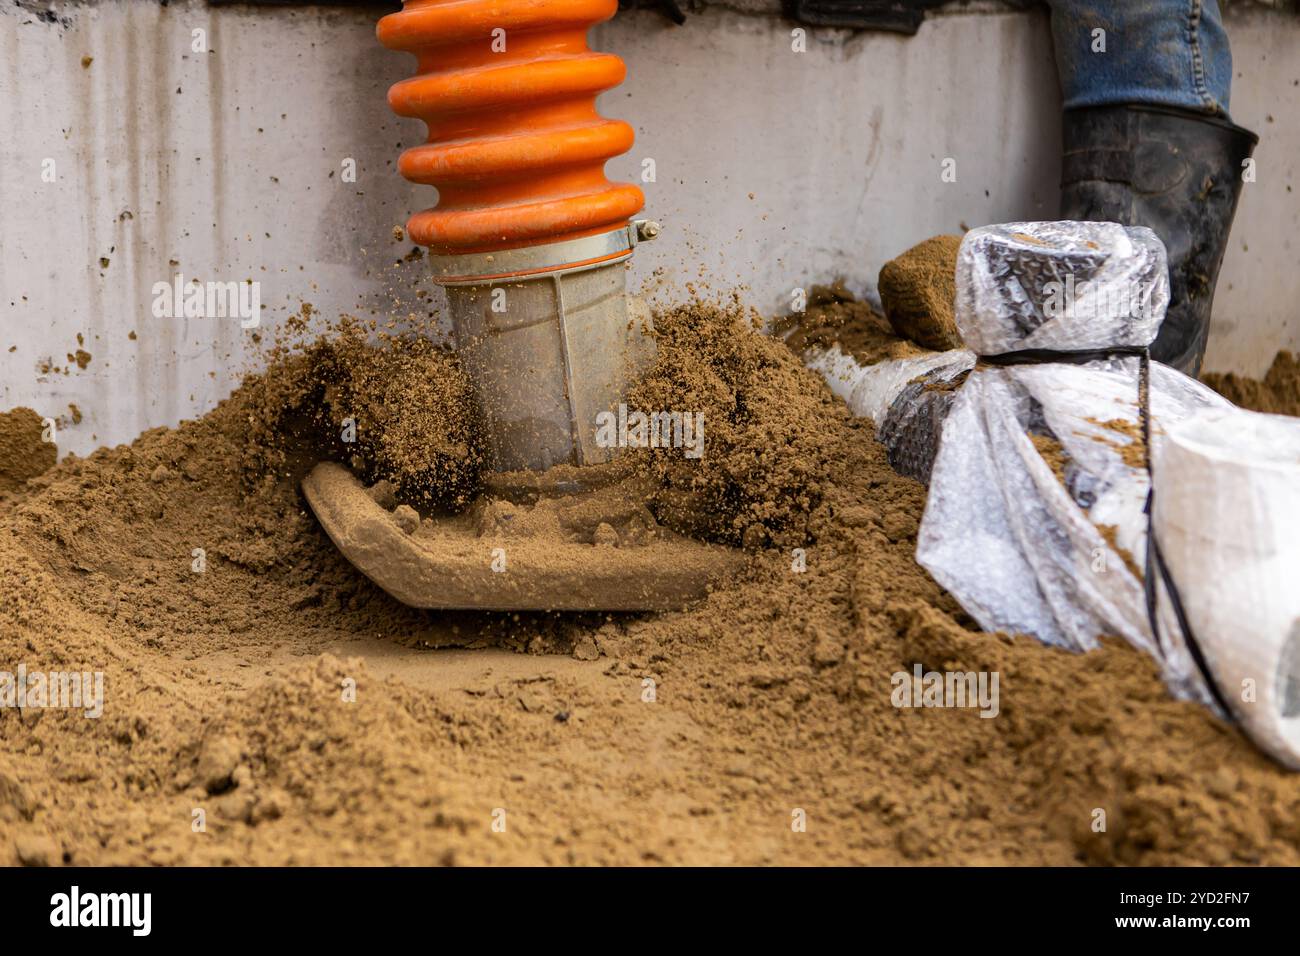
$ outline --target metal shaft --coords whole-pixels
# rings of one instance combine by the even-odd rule
[[[514,250],[434,258],[435,279],[446,287],[459,355],[472,380],[485,426],[491,466],[497,471],[544,470],[556,464],[589,465],[608,461],[617,449],[600,447],[596,441],[598,413],[616,410],[631,385],[654,357],[650,314],[643,302],[626,294],[625,265],[637,240],[658,234],[657,224],[642,221],[599,236]]]

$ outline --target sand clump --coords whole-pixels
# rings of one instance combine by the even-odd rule
[[[647,408],[706,411],[706,455],[694,463],[662,454],[640,464],[665,492],[650,503],[659,522],[682,515],[717,540],[750,539],[744,572],[689,610],[655,615],[433,614],[401,607],[341,560],[303,505],[296,480],[313,458],[358,455],[338,441],[337,399],[339,351],[326,343],[282,355],[205,417],[55,466],[0,504],[0,665],[104,671],[105,713],[97,721],[67,709],[0,708],[0,862],[13,864],[530,863],[1023,863],[1300,863],[1300,784],[1200,706],[1170,699],[1151,661],[1119,641],[1080,656],[1024,639],[982,633],[912,559],[925,491],[892,470],[868,423],[851,418],[784,345],[758,333],[743,309],[687,306],[660,316],[660,363],[639,389]],[[1001,676],[1000,713],[893,707],[891,675],[923,669],[994,670]],[[468,470],[450,466],[434,496],[452,502]],[[360,450],[362,470],[383,470],[381,441]],[[672,497],[693,490],[708,504],[703,515]],[[457,462],[456,442],[452,425],[438,444]],[[1107,831],[1092,832],[1097,807],[1107,810]],[[791,827],[796,809],[807,815],[806,831]],[[401,479],[400,455],[386,466]]]
[[[884,264],[879,274],[878,285],[883,308],[891,326],[898,335],[927,348],[939,351],[962,347],[962,341],[955,322],[954,311],[956,292],[955,274],[957,257],[962,237],[953,235],[940,235],[925,240]]]
[[[478,423],[469,379],[461,370],[454,354],[421,338],[406,339],[399,347],[375,348],[365,343],[359,330],[354,327],[329,346],[331,383],[326,387],[325,400],[335,423],[355,419],[360,452],[370,475],[392,483],[399,497],[411,505],[464,507],[477,489],[483,465]]]
[[[847,414],[816,379],[791,361],[789,351],[777,340],[757,333],[762,318],[737,306],[701,305],[668,310],[656,317],[657,362],[629,396],[629,407],[691,412],[704,417],[706,451],[699,460],[651,449],[641,450],[640,463],[658,487],[651,499],[657,518],[673,529],[727,543],[756,547],[774,543],[797,545],[807,540],[809,516],[820,506],[829,478],[829,464],[819,450],[826,436]]]
[[[407,503],[427,507],[463,508],[478,490],[484,463],[470,384],[455,355],[418,334],[396,335],[380,330],[377,323],[344,318],[315,340],[276,344],[268,372],[250,378],[235,399],[244,406],[249,436],[240,456],[249,482],[265,482],[270,476],[300,478],[305,465],[322,456],[348,462],[370,483],[385,482]]]

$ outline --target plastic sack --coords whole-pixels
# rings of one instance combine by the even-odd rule
[[[1141,430],[1138,357],[1111,357],[1074,365],[1066,361],[976,368],[957,393],[945,421],[918,540],[917,559],[984,629],[1031,634],[1045,642],[1077,650],[1094,649],[1103,635],[1118,635],[1155,657],[1172,692],[1213,706],[1213,697],[1172,616],[1158,638],[1152,631],[1144,586],[1149,478]],[[1165,248],[1149,229],[1106,223],[1057,222],[995,225],[968,232],[958,253],[956,321],[965,342],[990,357],[1030,348],[1068,352],[1148,345],[1155,338],[1169,298]],[[1152,364],[1148,393],[1153,437],[1205,408],[1232,407],[1207,387],[1165,366]]]
[[[1259,747],[1293,769],[1300,769],[1300,587],[1300,427],[1300,420],[1233,409],[1204,410],[1171,427],[1155,449],[1153,527],[1191,629],[1228,707]],[[1162,609],[1170,597],[1161,590]]]
[[[1169,297],[1166,251],[1160,239],[1147,227],[1125,227],[1118,224],[1062,221],[990,225],[967,232],[959,248],[956,271],[955,321],[966,347],[983,356],[1027,349],[1075,350],[1147,346],[1154,338],[1165,313]]]
[[[1164,655],[1150,631],[1140,568],[1145,551],[1145,502],[1149,482],[1142,455],[1130,447],[1138,428],[1138,359],[1107,359],[1080,365],[1061,363],[978,368],[974,351],[957,350],[863,367],[835,347],[805,357],[856,415],[871,417],[896,469],[931,484],[916,557],[984,629],[1031,634],[1046,642],[1081,650],[1096,648],[1100,634],[1118,634],[1166,662],[1166,678],[1180,695],[1209,700],[1191,659],[1176,644]],[[964,340],[993,355],[1029,347],[1068,350],[1144,345],[1153,339],[1168,298],[1163,247],[1151,231],[1108,224],[1060,222],[995,225],[967,233],[958,255],[956,318]],[[1152,410],[1162,427],[1203,407],[1227,406],[1215,393],[1170,369],[1152,365]],[[1117,285],[1145,281],[1146,311],[1117,300]],[[1030,433],[1060,446],[1060,476],[1048,465]]]
[[[833,393],[844,400],[853,414],[875,421],[877,438],[886,446],[892,466],[901,473],[927,484],[933,460],[937,452],[944,419],[955,396],[954,386],[975,366],[975,354],[966,350],[952,350],[919,357],[882,362],[865,367],[834,345],[829,349],[815,351],[805,356],[805,365],[821,374]]]
[[[1177,696],[1213,705],[1213,698],[1187,648],[1171,610],[1162,607],[1162,641],[1152,634],[1144,585],[1147,525],[1145,507],[1149,487],[1137,400],[1139,359],[1124,357],[1080,365],[1054,364],[976,369],[958,391],[945,422],[917,544],[917,559],[984,629],[1031,634],[1044,642],[1077,650],[1096,649],[1102,635],[1119,635],[1159,660],[1165,682]],[[1203,409],[1233,407],[1206,387],[1166,366],[1151,364],[1151,423],[1155,436]],[[1043,448],[1060,448],[1050,464]]]
[[[1034,355],[1030,364],[1007,364],[1007,354],[1029,350],[1081,353],[1145,347],[1154,339],[1169,299],[1165,249],[1151,230],[1106,223],[1051,222],[996,225],[968,232],[958,253],[956,320],[964,341],[976,352],[952,351],[862,368],[834,348],[809,360],[856,414],[871,415],[896,467],[930,484],[915,557],[985,630],[1030,634],[1047,643],[1082,651],[1096,648],[1102,635],[1119,635],[1154,658],[1175,697],[1200,701],[1223,716],[1224,704],[1265,751],[1300,769],[1300,525],[1300,422],[1238,410],[1211,389],[1171,368],[1151,362],[1147,393],[1153,470],[1142,438],[1139,356]],[[1153,526],[1193,637],[1220,694],[1216,695],[1194,655],[1173,600],[1154,564],[1155,630],[1146,593],[1148,531]],[[1146,512],[1152,473],[1156,481],[1153,525]],[[1254,680],[1255,701],[1241,701],[1242,680]]]

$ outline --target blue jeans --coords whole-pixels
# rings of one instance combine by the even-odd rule
[[[1136,103],[1180,108],[1227,116],[1232,72],[1231,53],[1216,0],[1048,0],[1056,57],[1066,108]]]

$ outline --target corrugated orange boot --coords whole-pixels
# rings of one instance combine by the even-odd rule
[[[397,114],[424,120],[429,141],[402,154],[399,169],[408,180],[438,187],[439,204],[412,216],[407,227],[413,241],[429,246],[436,280],[446,286],[460,353],[475,383],[489,431],[494,464],[498,470],[543,469],[562,462],[580,465],[606,461],[613,451],[595,444],[595,414],[615,407],[651,352],[644,311],[626,298],[623,263],[639,240],[657,234],[657,224],[631,221],[645,201],[638,186],[608,181],[604,162],[629,150],[635,137],[629,124],[599,116],[595,97],[622,82],[626,68],[617,56],[588,49],[588,27],[615,15],[617,0],[407,0],[402,11],[382,18],[376,32],[385,46],[417,56],[417,75],[392,86],[388,101]]]

